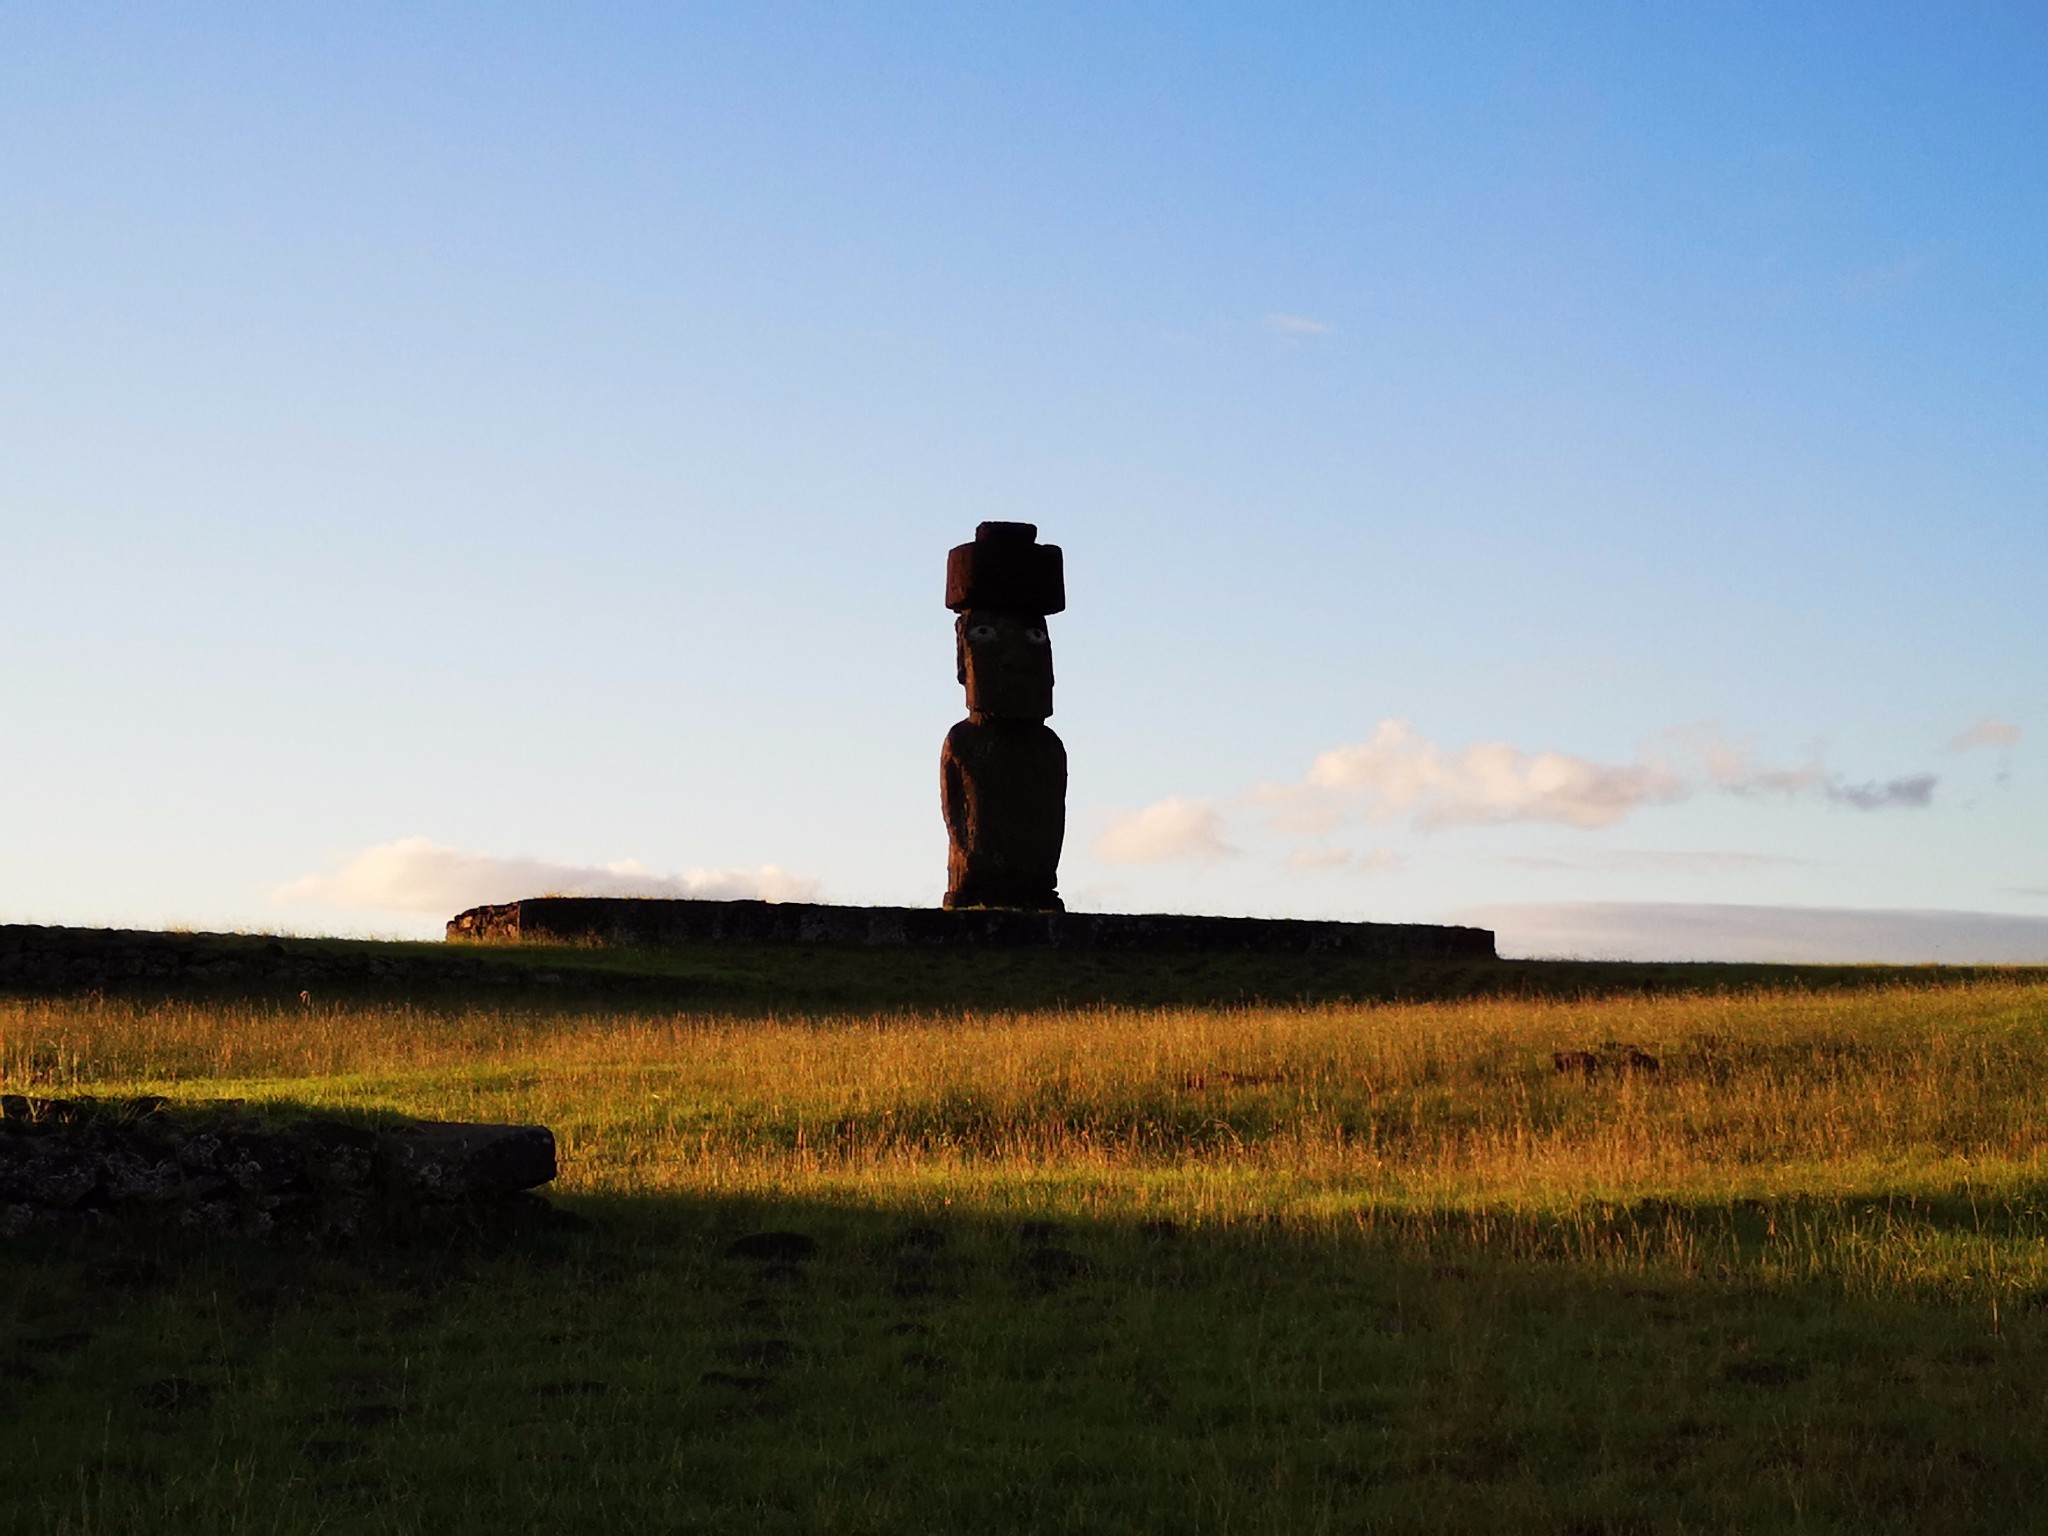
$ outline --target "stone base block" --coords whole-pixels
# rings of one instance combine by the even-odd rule
[[[1491,960],[1497,957],[1491,930],[1456,926],[1169,915],[837,906],[818,904],[636,898],[545,897],[466,910],[447,924],[448,939],[583,943],[654,947],[708,942],[879,945],[941,944],[1092,949],[1302,952],[1327,951],[1395,959]]]

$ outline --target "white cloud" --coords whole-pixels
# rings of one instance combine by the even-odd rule
[[[1109,863],[1128,864],[1155,863],[1179,859],[1212,860],[1238,852],[1223,840],[1224,822],[1221,814],[1210,801],[1169,798],[1135,813],[1117,817],[1091,845],[1095,857]]]
[[[1494,929],[1503,956],[1634,960],[1841,963],[1863,962],[2012,964],[2048,963],[2048,918],[1977,912],[1646,903],[1550,903],[1485,906],[1454,914],[1454,920]]]
[[[1317,823],[1332,824],[1348,813],[1383,822],[1406,814],[1424,828],[1517,821],[1555,822],[1585,829],[1613,825],[1643,806],[1681,800],[1689,789],[1678,775],[1659,763],[1607,765],[1551,750],[1529,754],[1504,743],[1484,743],[1449,753],[1418,733],[1408,720],[1382,720],[1369,740],[1328,750],[1314,758],[1303,781],[1294,785],[1264,785],[1252,793],[1254,802],[1274,807],[1282,830],[1311,830]]]
[[[1672,804],[1709,790],[1742,797],[1807,798],[1865,811],[1930,806],[1939,778],[1927,771],[1879,781],[1849,782],[1818,758],[1790,768],[1761,762],[1748,742],[1729,738],[1711,723],[1669,730],[1651,738],[1632,762],[1605,763],[1558,750],[1527,751],[1505,742],[1483,742],[1458,749],[1441,747],[1404,719],[1382,719],[1367,739],[1320,752],[1297,782],[1256,784],[1237,804],[1262,810],[1269,828],[1285,837],[1312,840],[1286,857],[1298,871],[1339,867],[1344,857],[1321,845],[1345,822],[1386,823],[1403,819],[1423,830],[1509,823],[1546,823],[1590,831],[1616,826],[1645,808]],[[1211,802],[1175,799],[1116,822],[1095,845],[1098,856],[1115,862],[1147,862],[1228,852],[1223,815]],[[1611,864],[1722,869],[1766,861],[1758,855],[1613,850]]]
[[[2022,737],[2021,727],[1988,715],[1961,732],[1947,744],[1948,750],[1958,752],[1985,747],[2006,749],[2015,746]]]
[[[1290,852],[1286,861],[1290,868],[1305,871],[1325,870],[1345,867],[1351,862],[1352,854],[1348,849],[1317,847],[1303,847]]]
[[[1308,317],[1284,313],[1273,313],[1266,316],[1266,325],[1285,335],[1302,338],[1328,336],[1334,334],[1334,328],[1328,324]]]
[[[414,836],[365,849],[329,873],[306,876],[274,889],[272,899],[289,903],[315,903],[339,908],[432,913],[449,916],[469,907],[544,895],[638,896],[711,899],[814,900],[818,883],[766,864],[757,870],[692,870],[678,876],[661,875],[631,860],[600,866],[578,866],[525,858],[503,858],[459,850]]]
[[[1127,884],[1119,882],[1096,882],[1065,893],[1067,908],[1072,911],[1093,912],[1122,910],[1132,888]]]
[[[1306,847],[1290,852],[1286,860],[1288,867],[1299,871],[1346,870],[1362,873],[1388,872],[1400,868],[1403,862],[1400,856],[1387,849],[1376,847],[1371,850],[1355,853],[1347,849],[1324,847]]]
[[[1618,871],[1654,870],[1693,873],[1722,873],[1763,867],[1806,864],[1811,861],[1783,856],[1731,851],[1705,850],[1595,849],[1563,851],[1545,854],[1503,856],[1501,862],[1527,868],[1555,870]]]

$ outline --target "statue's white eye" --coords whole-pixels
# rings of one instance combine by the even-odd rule
[[[1042,628],[1036,627],[1031,627],[1026,630],[1026,639],[1035,644],[1046,644],[1048,637],[1046,631]]]
[[[978,641],[987,641],[995,639],[998,633],[995,626],[988,624],[980,624],[971,627],[969,631],[969,638]]]

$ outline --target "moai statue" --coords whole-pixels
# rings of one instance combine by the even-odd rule
[[[1044,720],[1053,713],[1053,669],[1047,617],[1065,608],[1061,550],[1037,543],[1035,525],[984,521],[972,541],[949,551],[945,605],[956,613],[957,672],[965,687],[969,718],[950,729],[942,753],[942,803],[951,845],[945,908],[986,907],[1062,910],[1056,875],[1065,830],[1066,749]]]

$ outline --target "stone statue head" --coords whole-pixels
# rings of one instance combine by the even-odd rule
[[[1050,641],[1045,618],[1000,610],[968,609],[956,618],[956,649],[959,680],[965,685],[968,710],[976,717],[1040,720],[1052,715],[1054,676]]]

